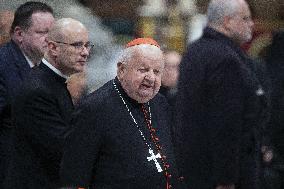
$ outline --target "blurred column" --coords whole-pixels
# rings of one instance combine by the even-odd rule
[[[166,37],[166,45],[168,49],[170,49],[178,51],[180,53],[184,52],[186,41],[186,29],[187,19],[184,20],[182,17],[181,12],[178,6],[172,6],[174,7],[169,7],[168,18],[168,23]]]
[[[166,5],[164,0],[144,0],[144,5],[138,8],[138,14],[140,17],[138,21],[138,33],[140,37],[148,37],[157,38],[157,34],[156,29],[157,29],[157,25],[159,22],[159,18],[164,16],[166,12]]]

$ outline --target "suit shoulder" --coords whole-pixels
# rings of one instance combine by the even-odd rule
[[[159,93],[157,93],[157,95],[152,99],[154,100],[152,100],[154,104],[155,104],[161,108],[161,107],[166,108],[170,107],[169,106],[169,104],[167,98],[163,95]]]
[[[107,106],[107,104],[111,103],[113,89],[111,87],[111,83],[109,82],[103,85],[103,86],[91,93],[85,98],[84,98],[80,104],[80,107],[83,108],[88,108],[88,107],[92,109],[98,108],[102,109],[102,108]]]
[[[8,43],[7,43],[3,46],[0,49],[0,70],[2,71],[6,71],[15,67],[16,67],[16,62],[18,61],[22,61],[22,60],[24,57],[21,51],[16,45],[11,42],[10,42]]]
[[[199,40],[188,47],[188,50],[182,62],[187,63],[182,66],[188,67],[192,67],[192,64],[187,64],[188,61],[195,64],[193,65],[197,65],[203,68],[207,67],[207,66],[215,68],[216,67],[223,64],[232,63],[232,64],[241,61],[236,49],[231,45],[225,41],[218,40],[214,39],[201,39]]]
[[[229,54],[234,53],[233,49],[227,44],[222,41],[214,39],[210,39],[204,38],[206,39],[201,38],[201,39],[188,46],[188,52],[191,56],[194,55],[194,56],[197,54],[204,56],[210,56],[223,57]]]
[[[9,52],[10,51],[8,45],[9,44],[6,44],[0,48],[0,68],[2,72],[2,69],[6,68],[8,63],[11,58],[10,59],[11,55]]]

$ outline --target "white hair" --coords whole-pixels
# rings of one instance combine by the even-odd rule
[[[137,57],[138,53],[139,54],[150,56],[153,55],[157,56],[161,55],[161,57],[163,53],[159,47],[153,45],[147,44],[140,44],[142,45],[137,45],[130,47],[124,49],[118,59],[118,62],[125,64],[126,64],[132,61],[132,59]]]
[[[211,0],[208,6],[207,11],[208,24],[219,25],[221,25],[225,16],[233,16],[236,14],[240,7],[240,0]]]

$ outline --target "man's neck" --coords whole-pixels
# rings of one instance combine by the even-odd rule
[[[39,57],[28,57],[35,66],[39,65],[42,59],[42,57],[38,58]]]
[[[31,67],[33,67],[39,65],[41,60],[42,60],[42,58],[38,60],[39,59],[32,59],[32,57],[30,57],[24,53],[23,53],[26,59],[30,66]]]
[[[213,24],[208,24],[208,28],[209,27],[220,33],[221,33],[229,38],[231,38],[230,34],[224,27],[215,25]]]
[[[221,25],[221,26],[212,25],[208,24],[208,28],[209,27],[213,29],[220,33],[221,33],[229,38],[233,41],[238,45],[240,46],[242,43],[240,41],[236,40],[232,34]]]
[[[16,38],[12,35],[11,38],[14,43],[19,47],[26,58],[35,66],[35,65],[39,65],[39,64],[43,57],[39,57],[30,55],[32,53],[27,52],[29,51],[25,49]]]
[[[60,69],[58,69],[54,63],[54,62],[51,58],[47,57],[44,57],[42,60],[43,64],[45,64],[47,66],[57,74],[62,77],[66,79],[70,76],[66,75],[63,73],[62,72]]]

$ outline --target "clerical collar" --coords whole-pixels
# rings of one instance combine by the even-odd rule
[[[136,107],[140,107],[141,105],[141,103],[139,103],[135,100],[128,96],[128,95],[122,87],[121,83],[120,82],[116,76],[114,80],[120,92],[123,97],[123,98]]]
[[[68,79],[68,76],[65,75],[59,70],[52,65],[45,59],[43,57],[42,62],[44,64],[57,74],[62,77],[66,79]]]

